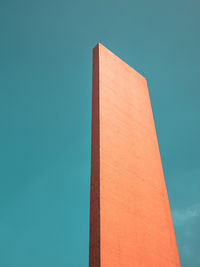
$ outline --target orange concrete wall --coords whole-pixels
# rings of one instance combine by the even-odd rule
[[[90,267],[116,267],[120,266],[127,267],[161,267],[180,266],[180,262],[177,247],[171,214],[164,177],[162,167],[154,122],[148,90],[146,79],[102,45],[98,44],[93,51],[93,77],[92,134],[91,181],[90,237]]]

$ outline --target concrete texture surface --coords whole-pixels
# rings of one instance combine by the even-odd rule
[[[135,267],[139,266],[152,267],[165,267],[180,266],[180,262],[171,214],[164,177],[151,106],[146,79],[101,44],[97,44],[93,51],[93,74],[92,107],[92,141],[91,164],[91,188],[90,211],[90,250],[89,263],[90,267]]]

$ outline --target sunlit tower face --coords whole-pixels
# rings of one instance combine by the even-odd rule
[[[151,106],[146,79],[102,45],[98,44],[93,51],[92,127],[91,177],[90,216],[90,267],[137,267],[180,266],[180,262],[166,188]]]

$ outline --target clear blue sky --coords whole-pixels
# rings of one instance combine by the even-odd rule
[[[200,18],[199,14],[200,2],[196,0],[168,1],[149,1],[105,0],[101,1],[27,0],[0,0],[0,267],[7,267],[80,267],[88,267],[89,227],[89,210],[91,111],[92,69],[92,49],[97,42],[101,42],[147,78],[159,142],[166,181],[173,217],[182,266],[195,267],[200,266],[200,196],[199,192],[200,184],[200,87],[200,36],[199,32]]]

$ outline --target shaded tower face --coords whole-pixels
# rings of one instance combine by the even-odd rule
[[[90,252],[89,263],[90,267],[149,267],[165,267],[180,266],[180,262],[177,247],[171,214],[164,177],[162,167],[154,122],[148,90],[146,79],[99,43],[93,50],[93,73],[92,106],[92,140],[91,173],[90,220]]]

